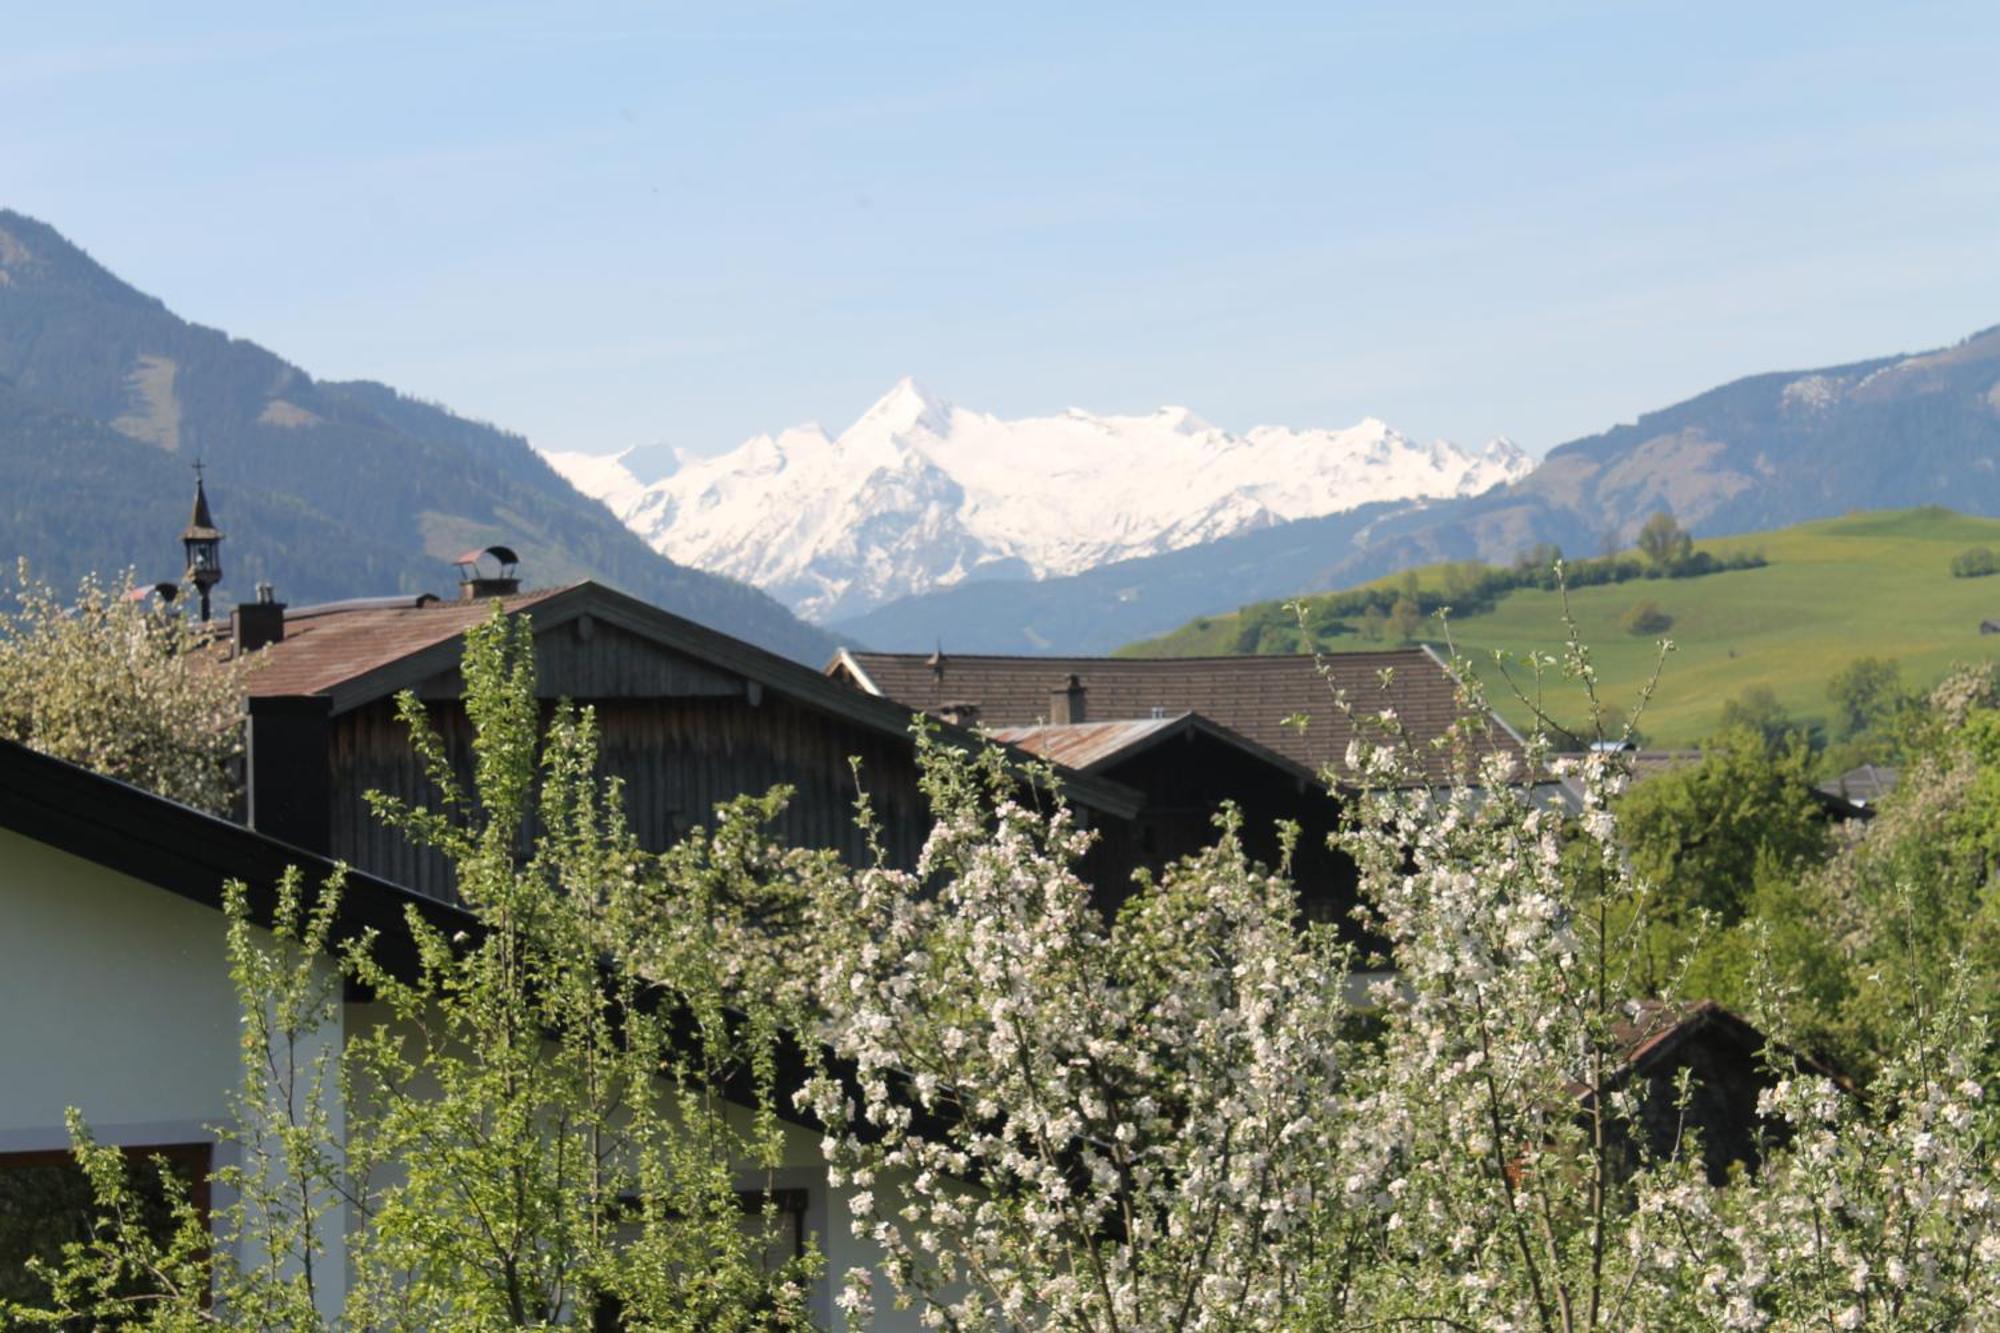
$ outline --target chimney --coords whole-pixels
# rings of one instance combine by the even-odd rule
[[[232,637],[235,654],[239,656],[282,641],[285,636],[285,604],[275,601],[270,582],[259,582],[256,586],[256,602],[237,606],[231,613]]]
[[[1063,684],[1051,692],[1049,720],[1052,724],[1076,724],[1086,721],[1086,689],[1076,674],[1069,674]]]
[[[460,601],[470,601],[511,595],[519,591],[518,556],[510,547],[495,545],[465,553],[454,559],[460,570]]]

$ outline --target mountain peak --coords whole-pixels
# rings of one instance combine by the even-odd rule
[[[1199,435],[1216,429],[1213,425],[1199,416],[1190,408],[1178,405],[1165,405],[1156,410],[1154,417],[1170,429],[1182,435]]]
[[[1519,476],[1525,464],[1479,456],[1443,442],[1421,447],[1377,420],[1347,429],[1260,429],[1238,437],[1181,406],[1164,406],[1142,415],[1099,415],[1077,407],[1048,418],[1007,419],[949,405],[905,377],[833,442],[813,430],[764,435],[652,485],[637,499],[607,487],[579,462],[565,465],[576,484],[607,502],[660,552],[761,586],[811,618],[830,621],[867,612],[888,600],[1010,571],[1010,579],[1058,576],[1204,543],[1260,525],[1326,515],[1373,502],[1466,495]]]
[[[890,435],[902,435],[922,430],[941,435],[949,431],[953,409],[951,404],[929,393],[912,376],[904,376],[860,417],[847,434],[852,434],[867,428]]]

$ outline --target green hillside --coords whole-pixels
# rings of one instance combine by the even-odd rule
[[[1727,699],[1763,685],[1796,717],[1826,716],[1825,680],[1849,660],[1868,655],[1897,659],[1907,684],[1928,685],[1952,663],[2000,656],[2000,636],[1981,636],[1980,621],[2000,618],[2000,576],[1960,578],[1950,574],[1953,557],[1973,546],[2000,549],[2000,521],[1931,508],[1856,514],[1774,531],[1699,541],[1695,550],[1720,558],[1760,553],[1765,566],[1685,578],[1643,579],[1571,590],[1570,602],[1610,700],[1629,701],[1652,669],[1658,634],[1630,633],[1623,623],[1637,603],[1650,599],[1673,621],[1663,634],[1677,645],[1643,726],[1650,744],[1679,745],[1694,742],[1713,728]],[[1559,648],[1561,632],[1558,594],[1528,587],[1503,594],[1487,609],[1453,615],[1453,638],[1474,659]],[[1170,634],[1123,650],[1128,655],[1193,656],[1300,650],[1298,633],[1278,631],[1285,617],[1276,604],[1261,604],[1225,615],[1201,618]],[[1399,637],[1391,627],[1375,640],[1350,620],[1316,637],[1329,652],[1385,648]],[[1465,576],[1442,564],[1415,571],[1420,588],[1435,591]],[[1521,725],[1527,713],[1499,688],[1492,692],[1509,720]],[[1325,625],[1327,597],[1316,597],[1315,627]],[[1400,575],[1369,587],[1402,588],[1408,575]],[[1425,621],[1421,637],[1435,642],[1436,621]]]

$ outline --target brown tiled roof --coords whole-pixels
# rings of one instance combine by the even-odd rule
[[[419,606],[414,598],[401,605],[364,604],[345,608],[301,608],[287,613],[284,640],[258,650],[258,666],[248,676],[248,693],[253,697],[275,697],[319,694],[460,635],[489,614],[491,599],[453,602],[428,601]],[[527,608],[568,590],[560,587],[501,598],[510,611]]]
[[[950,703],[976,704],[979,723],[989,727],[1033,726],[1049,718],[1051,694],[1073,673],[1086,689],[1085,715],[1088,720],[1117,721],[1196,713],[1314,771],[1341,763],[1353,729],[1334,703],[1332,691],[1338,687],[1365,713],[1391,706],[1419,742],[1440,736],[1458,715],[1454,678],[1440,660],[1423,648],[1336,655],[1324,659],[1329,678],[1309,655],[1160,659],[945,655],[935,671],[929,656],[844,650],[828,665],[827,672],[916,709],[931,710]],[[1496,720],[1492,743],[1518,755],[1520,742]],[[1436,753],[1430,761],[1433,778],[1448,771],[1449,756]],[[1296,714],[1309,718],[1303,731],[1284,722]],[[1392,670],[1392,684],[1383,689],[1379,674]]]

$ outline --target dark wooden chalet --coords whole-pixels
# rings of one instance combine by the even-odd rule
[[[1341,767],[1353,729],[1333,701],[1338,689],[1365,713],[1393,706],[1403,724],[1421,743],[1438,737],[1461,715],[1456,682],[1444,661],[1426,647],[1330,656],[1322,660],[1309,655],[1169,659],[930,655],[843,650],[829,663],[826,674],[861,691],[969,725],[1016,727],[1040,723],[1156,719],[1192,712],[1316,774]],[[1516,756],[1522,754],[1519,738],[1495,718],[1488,744]],[[1440,750],[1430,756],[1433,777],[1445,779],[1450,757]],[[1306,718],[1303,729],[1287,721]]]
[[[1119,867],[1141,867],[1156,873],[1173,861],[1196,853],[1215,842],[1215,815],[1225,802],[1234,803],[1244,815],[1242,835],[1247,853],[1264,865],[1276,866],[1280,853],[1278,822],[1294,823],[1299,831],[1291,866],[1304,913],[1311,918],[1348,926],[1356,899],[1357,872],[1351,859],[1327,845],[1337,826],[1338,808],[1320,777],[1302,764],[1195,713],[1184,712],[1171,717],[1000,727],[989,732],[996,739],[1086,775],[1109,779],[1139,792],[1145,801],[1134,819],[1104,825],[1091,861]],[[1130,871],[1115,885],[1109,873],[1091,875],[1111,906]]]
[[[1456,681],[1441,659],[1424,648],[1317,658],[1308,655],[1190,659],[1064,658],[895,654],[844,650],[826,667],[827,675],[857,690],[961,724],[977,726],[1001,740],[1141,792],[1146,802],[1134,820],[1102,830],[1098,862],[1153,869],[1213,843],[1216,812],[1227,801],[1242,810],[1247,851],[1267,865],[1276,864],[1280,821],[1299,826],[1292,869],[1305,915],[1352,928],[1358,874],[1350,858],[1326,845],[1341,812],[1326,779],[1341,769],[1354,728],[1335,702],[1338,690],[1366,714],[1391,706],[1425,751],[1431,781],[1448,781],[1451,755],[1428,745],[1462,715]],[[1485,744],[1521,759],[1520,739],[1496,719]],[[1093,875],[1114,900],[1128,878],[1105,871]]]
[[[1778,1070],[1827,1077],[1845,1090],[1852,1084],[1835,1069],[1809,1054],[1773,1045],[1758,1027],[1711,1000],[1679,1005],[1656,1001],[1645,1003],[1615,1032],[1625,1049],[1621,1060],[1608,1076],[1603,1092],[1631,1085],[1640,1105],[1636,1131],[1653,1157],[1673,1153],[1689,1129],[1700,1132],[1704,1171],[1712,1183],[1724,1183],[1733,1169],[1758,1167],[1763,1143],[1782,1142],[1787,1135],[1782,1121],[1759,1113],[1759,1096],[1775,1083]],[[1684,1075],[1691,1081],[1691,1100],[1681,1106],[1678,1086]],[[1579,1096],[1589,1104],[1589,1090],[1579,1086]]]
[[[693,825],[707,823],[717,802],[787,783],[796,792],[776,834],[794,846],[835,848],[858,864],[867,853],[853,819],[856,783],[849,759],[857,758],[893,860],[913,866],[930,824],[918,786],[909,706],[860,693],[804,667],[597,584],[516,594],[510,580],[468,576],[461,601],[405,596],[290,609],[266,600],[237,608],[234,642],[260,660],[248,683],[247,821],[263,832],[428,894],[449,896],[448,868],[438,856],[420,854],[371,815],[364,794],[373,789],[417,802],[434,799],[395,712],[394,696],[407,688],[424,700],[451,754],[465,760],[471,739],[458,669],[463,632],[490,612],[492,594],[533,624],[540,694],[595,706],[602,731],[602,770],[623,780],[629,819],[644,845],[663,849]],[[1104,778],[1066,772],[1065,789],[1088,821],[1112,824],[1134,818],[1142,802],[1138,794]]]

